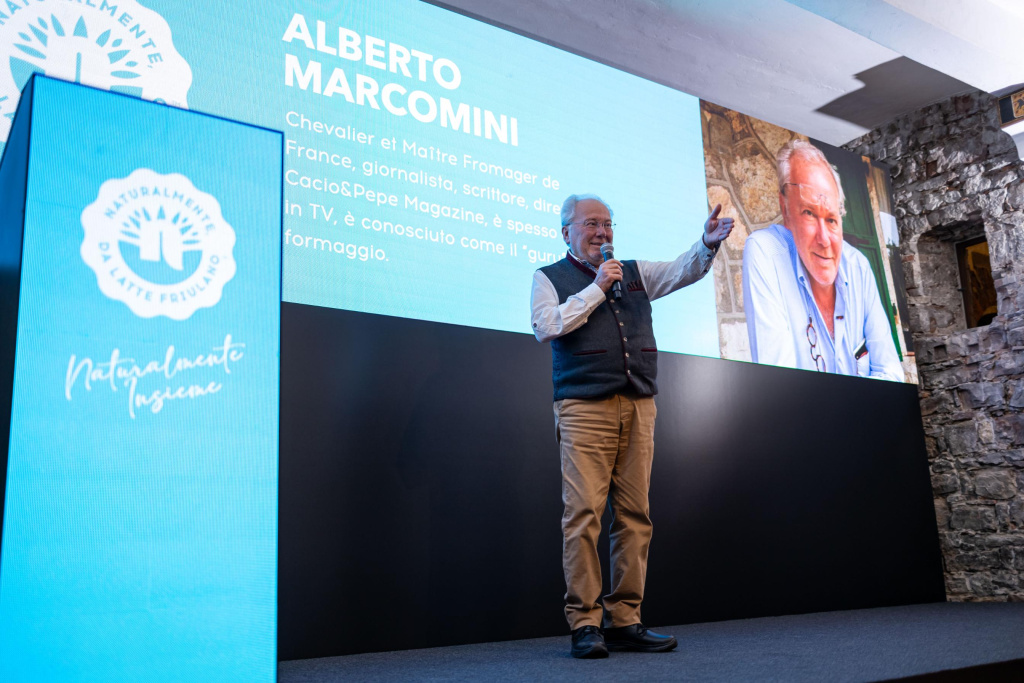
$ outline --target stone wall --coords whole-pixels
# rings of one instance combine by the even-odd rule
[[[999,129],[995,98],[975,92],[931,106],[898,119],[846,145],[847,149],[890,165],[901,246],[920,380],[920,395],[945,572],[948,598],[952,600],[1024,601],[1024,414],[1024,196],[1024,166],[1010,137]],[[956,242],[983,235],[987,238],[998,300],[998,316],[986,327],[966,329],[955,251]]]

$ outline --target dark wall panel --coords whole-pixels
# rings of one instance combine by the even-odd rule
[[[651,623],[673,623],[868,607],[944,600],[944,584],[916,386],[710,359],[662,355],[661,388],[651,500],[655,527],[644,616]]]
[[[562,614],[560,474],[551,407],[550,350],[529,336],[289,304],[282,305],[282,395],[279,575],[279,658],[286,659],[551,635],[568,632]],[[655,530],[643,618],[651,625],[943,600],[943,584],[916,387],[672,354],[662,354],[656,450],[651,499]]]
[[[560,565],[560,474],[554,435],[547,349],[521,335],[286,304],[282,312],[282,400],[279,557],[279,657],[284,659],[520,637],[560,631],[563,623],[559,605],[564,590]]]

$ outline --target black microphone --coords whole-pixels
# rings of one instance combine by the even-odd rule
[[[615,257],[614,256],[614,246],[610,243],[605,243],[600,247],[600,251],[605,262]],[[621,281],[615,281],[612,286],[612,295],[615,300],[621,300],[622,296],[622,288]]]

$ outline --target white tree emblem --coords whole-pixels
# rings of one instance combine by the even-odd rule
[[[154,216],[145,208],[136,209],[123,224],[121,241],[138,246],[141,260],[156,262],[162,261],[177,271],[183,271],[183,256],[186,251],[201,251],[200,234],[195,223],[178,212],[169,220],[162,203]]]
[[[187,108],[187,94],[192,82],[191,68],[174,49],[170,28],[160,15],[132,0],[123,0],[85,3],[62,0],[18,0],[18,2],[0,2],[0,143],[6,140],[22,89],[33,72]]]
[[[200,308],[214,306],[219,302],[224,285],[234,277],[236,267],[233,255],[235,232],[222,216],[220,204],[213,196],[196,188],[185,175],[160,173],[141,167],[125,178],[109,179],[101,185],[96,200],[82,211],[81,220],[85,235],[81,248],[82,258],[94,271],[100,290],[109,298],[123,302],[139,317],[165,316],[175,320],[185,320]],[[159,264],[158,278],[146,264]]]

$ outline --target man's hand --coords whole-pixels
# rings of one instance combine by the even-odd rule
[[[622,265],[619,260],[611,259],[602,263],[598,270],[595,278],[595,282],[604,292],[608,292],[612,286],[616,281],[621,281],[623,277],[622,270]]]
[[[716,249],[720,243],[726,239],[732,231],[733,225],[733,219],[728,217],[718,218],[722,208],[722,204],[717,204],[705,222],[703,240],[705,245],[710,249]]]

